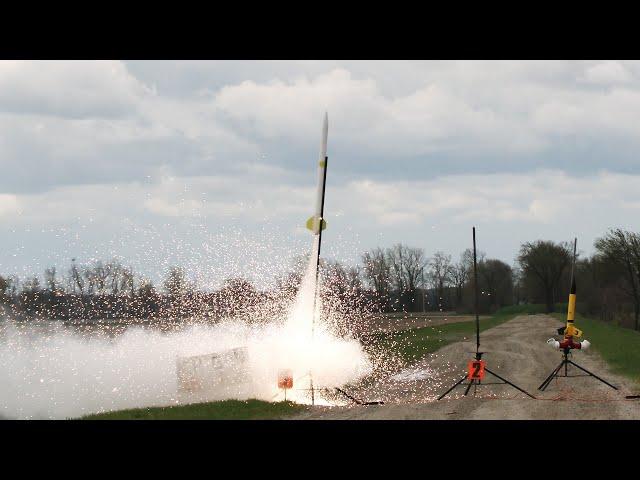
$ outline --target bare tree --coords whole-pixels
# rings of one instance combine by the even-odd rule
[[[101,294],[105,293],[108,279],[110,275],[109,271],[110,267],[109,265],[105,265],[102,261],[98,261],[92,266],[87,266],[84,271],[84,276],[88,283],[90,293],[95,292]]]
[[[248,312],[249,308],[256,305],[259,300],[259,296],[257,291],[250,281],[241,277],[226,279],[222,287],[218,293],[220,299],[221,305],[226,313],[233,316],[245,316]]]
[[[105,287],[108,288],[109,293],[113,295],[117,295],[120,291],[121,285],[121,276],[125,268],[116,260],[112,260],[104,266],[106,276],[105,281]]]
[[[386,260],[389,267],[392,288],[393,287],[400,296],[406,291],[405,282],[404,269],[405,253],[406,247],[400,243],[386,250]]]
[[[4,302],[8,302],[12,298],[14,298],[17,292],[17,287],[18,281],[17,277],[6,277],[0,276],[0,303]]]
[[[9,280],[0,275],[0,297],[4,298],[5,294],[7,291],[9,287]]]
[[[120,291],[124,292],[132,297],[135,295],[134,275],[131,267],[122,268],[120,272]]]
[[[386,256],[387,262],[390,268],[391,278],[391,284],[395,289],[399,297],[403,300],[403,306],[408,303],[414,304],[417,287],[421,284],[422,270],[427,264],[423,249],[417,248],[409,247],[399,243],[386,250]]]
[[[456,309],[462,304],[464,287],[470,276],[472,267],[472,251],[468,249],[460,255],[460,261],[450,266],[449,277],[455,288],[456,300]],[[468,259],[469,253],[471,256],[471,265]]]
[[[10,296],[14,297],[17,295],[19,287],[20,287],[20,279],[15,275],[11,275],[13,276],[10,276],[6,279],[8,284],[7,290],[6,290]]]
[[[611,231],[601,238],[596,240],[595,245],[597,251],[603,258],[619,267],[622,278],[624,278],[624,282],[621,282],[620,287],[627,296],[633,301],[634,307],[634,329],[639,330],[640,304],[640,236],[635,233],[619,229],[611,230]]]
[[[23,292],[32,293],[36,293],[40,291],[41,290],[40,281],[37,276],[33,276],[24,281],[23,285],[22,286],[22,290]]]
[[[179,267],[173,267],[170,269],[164,284],[164,288],[167,293],[171,296],[176,297],[180,297],[186,294],[187,290],[187,282],[184,270]]]
[[[378,303],[385,312],[388,308],[389,297],[391,289],[391,271],[384,251],[379,247],[369,252],[365,252],[362,256],[363,271],[365,282],[374,290]]]
[[[427,260],[425,257],[423,249],[419,248],[413,248],[407,247],[405,251],[404,262],[405,286],[408,292],[414,293],[418,286],[422,284],[422,273],[424,268],[427,264]]]
[[[78,268],[76,264],[75,257],[72,260],[72,265],[69,271],[69,283],[71,288],[73,292],[79,292],[82,296],[84,293],[84,289],[85,283],[82,277],[83,277]]]
[[[57,291],[56,269],[54,265],[52,267],[45,269],[44,276],[45,280],[45,284],[48,290],[53,293]]]
[[[339,290],[342,294],[346,290],[348,283],[348,272],[346,267],[338,261],[326,261],[323,265],[323,276],[325,280],[324,283],[332,288]]]
[[[429,260],[428,264],[429,268],[428,272],[428,276],[431,280],[437,298],[436,299],[438,305],[442,307],[445,288],[448,284],[451,278],[451,256],[441,252],[436,252],[433,257]]]
[[[326,261],[323,266],[323,279],[322,292],[325,305],[334,310],[347,311],[349,307],[349,300],[352,292],[349,286],[349,277],[348,270],[343,264],[338,261]]]
[[[361,270],[359,266],[352,266],[347,268],[347,284],[350,289],[354,292],[362,292],[362,287]]]

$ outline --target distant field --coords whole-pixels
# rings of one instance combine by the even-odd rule
[[[183,420],[187,419],[196,420],[239,420],[262,419],[278,419],[301,412],[307,407],[290,402],[279,402],[273,403],[251,399],[246,401],[230,400],[166,407],[156,407],[132,409],[89,415],[81,418],[85,420]]]
[[[422,328],[461,322],[471,322],[475,320],[475,316],[471,314],[459,314],[455,312],[411,312],[399,313],[395,312],[375,315],[359,323],[359,332],[360,336],[369,336],[377,332],[383,332],[402,331],[410,329],[418,329]],[[480,315],[481,320],[490,317],[486,315]]]
[[[378,332],[371,335],[367,338],[367,348],[372,351],[382,349],[399,355],[403,361],[408,362],[418,361],[425,355],[433,352],[450,343],[459,341],[475,336],[475,321],[471,321],[465,315],[465,321],[409,329],[392,332]],[[480,332],[509,320],[521,312],[505,312],[501,310],[492,316],[484,316],[480,318]]]

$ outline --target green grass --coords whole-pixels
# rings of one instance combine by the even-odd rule
[[[298,413],[307,407],[290,402],[277,402],[273,403],[252,399],[246,401],[230,400],[165,407],[156,407],[132,409],[89,415],[81,418],[88,420],[182,420],[186,419],[195,420],[232,420],[265,419],[275,419]]]
[[[431,327],[426,327],[411,329],[395,332],[384,332],[376,334],[369,348],[377,350],[382,349],[392,354],[396,354],[406,363],[418,361],[426,355],[435,351],[450,343],[461,341],[475,336],[475,321],[466,321]],[[480,331],[488,329],[510,320],[521,312],[505,311],[501,309],[489,318],[480,318]]]
[[[583,331],[583,338],[589,340],[592,349],[598,352],[609,365],[614,372],[627,377],[640,384],[640,332],[610,324],[601,321],[576,314],[575,324],[577,328]],[[566,313],[554,313],[555,317],[562,321],[566,321]]]

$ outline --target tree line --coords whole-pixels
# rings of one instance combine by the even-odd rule
[[[160,287],[134,274],[133,269],[116,260],[78,265],[75,261],[60,275],[53,266],[45,270],[42,279],[36,276],[22,280],[12,276],[0,276],[0,305],[19,316],[59,319],[150,318],[201,316],[207,317],[251,316],[258,311],[282,315],[282,299],[292,299],[300,286],[308,260],[305,256],[296,258],[290,272],[278,279],[274,288],[262,292],[244,278],[227,279],[219,290],[205,291],[189,280],[181,267],[171,267]],[[349,266],[336,261],[321,261],[323,282],[321,292],[324,308],[336,313],[383,312],[456,311],[462,313],[474,311],[473,251],[466,249],[456,260],[441,251],[427,257],[425,250],[400,243],[388,248],[375,248],[362,254],[360,264]],[[548,313],[567,300],[573,253],[570,242],[537,241],[522,243],[513,266],[479,252],[477,262],[480,313],[491,313],[502,307],[527,303],[542,304]],[[595,253],[586,259],[578,255],[575,270],[579,297],[578,308],[580,312],[637,329],[640,315],[640,234],[615,228],[595,241]]]
[[[471,249],[465,250],[455,262],[450,255],[439,252],[427,259],[422,250],[399,245],[386,249],[377,248],[365,253],[362,258],[365,285],[374,296],[377,307],[382,311],[454,310],[462,313],[473,311],[474,291],[473,258]],[[498,259],[487,258],[483,252],[478,252],[477,264],[480,313],[490,313],[505,306],[523,304],[541,304],[547,313],[563,308],[568,296],[573,255],[572,242],[538,241],[523,243],[512,266]],[[638,330],[640,321],[640,233],[613,228],[594,242],[595,254],[584,258],[577,253],[575,272],[579,299],[577,306],[578,312]]]

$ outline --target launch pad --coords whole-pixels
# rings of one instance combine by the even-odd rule
[[[476,345],[475,360],[470,361],[468,365],[468,373],[451,387],[436,400],[440,400],[446,396],[466,380],[469,380],[464,393],[464,397],[468,394],[472,386],[474,386],[474,395],[478,385],[486,385],[505,384],[510,386],[525,394],[531,398],[535,399],[535,397],[513,383],[497,374],[486,367],[486,362],[482,360],[482,356],[485,352],[479,352],[480,344],[479,317],[478,309],[478,278],[477,273],[476,242],[475,227],[473,227],[473,259],[474,281],[475,305],[476,337]],[[491,383],[482,383],[486,372],[502,381]]]
[[[483,385],[508,385],[518,390],[531,398],[535,399],[535,397],[513,383],[487,368],[484,360],[481,359],[484,352],[477,352],[474,361],[469,362],[469,372],[437,399],[440,400],[447,395],[466,380],[469,380],[463,396],[467,396],[472,386],[474,386],[474,394],[475,394],[477,387]],[[499,382],[488,382],[482,383],[486,372],[502,381]]]
[[[544,391],[555,377],[574,377],[591,376],[612,388],[618,391],[618,388],[600,377],[574,362],[568,358],[571,353],[571,349],[566,346],[563,350],[563,359],[559,365],[552,372],[538,388],[539,390]],[[586,373],[582,375],[568,375],[568,365],[571,365]],[[564,375],[558,375],[563,369],[564,366]]]
[[[559,342],[552,337],[546,342],[555,348],[562,349],[563,353],[563,358],[560,363],[543,382],[537,389],[544,391],[555,377],[566,377],[591,376],[612,388],[618,391],[618,388],[581,366],[569,359],[569,355],[571,355],[573,350],[581,350],[586,349],[591,345],[587,340],[577,341],[573,340],[582,338],[583,332],[574,326],[575,320],[577,290],[576,286],[575,271],[577,247],[577,238],[574,238],[573,253],[571,268],[571,279],[569,299],[567,310],[567,321],[566,326],[558,329],[557,333],[564,336],[562,342]],[[568,365],[572,365],[585,373],[587,375],[568,375]],[[558,374],[564,369],[564,375]]]

